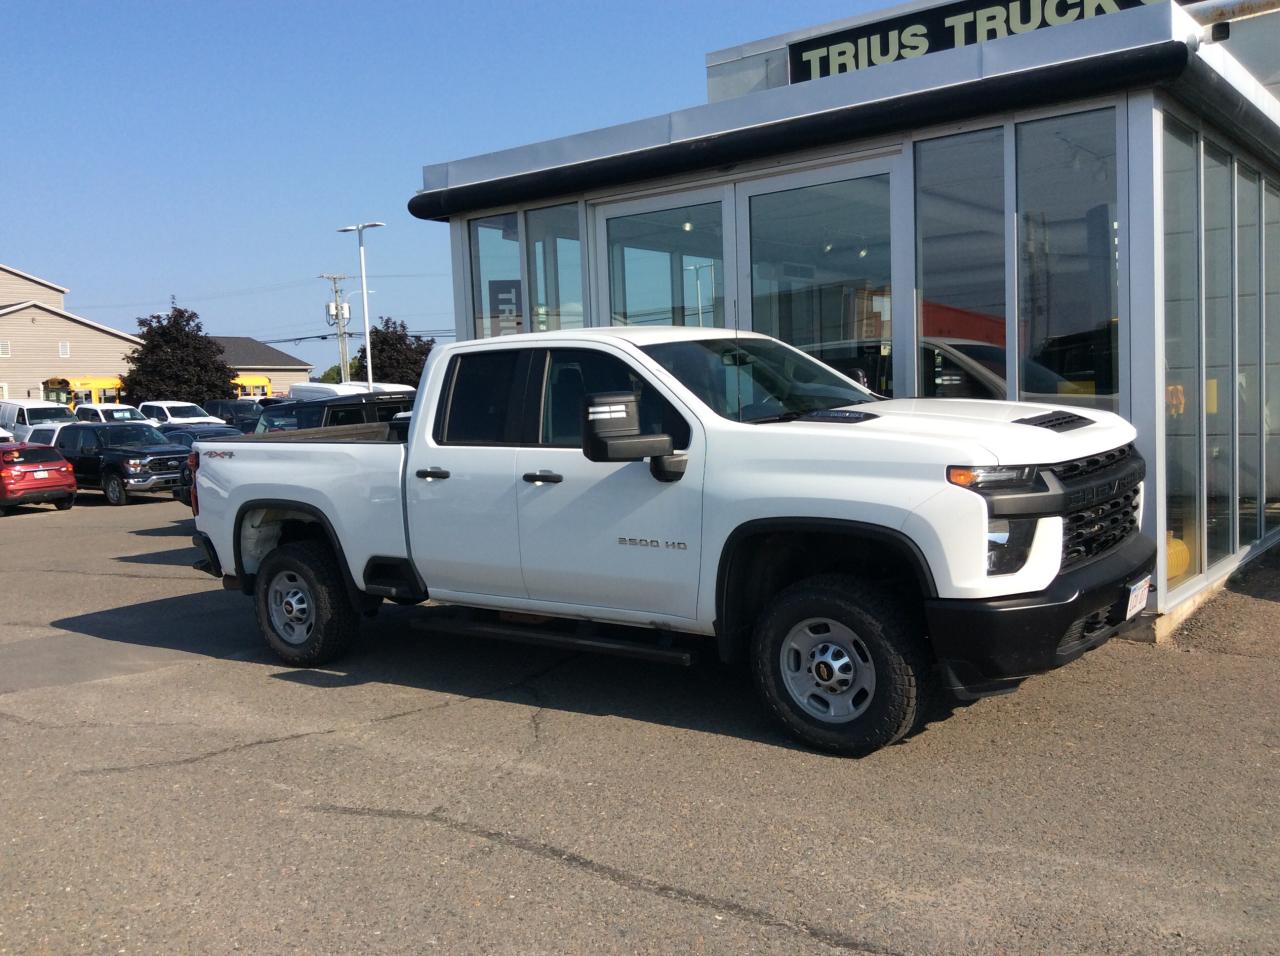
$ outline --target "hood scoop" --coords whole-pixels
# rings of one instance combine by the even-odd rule
[[[1058,432],[1064,432],[1094,424],[1093,420],[1073,413],[1055,411],[1039,415],[1014,420],[1014,423],[1044,428]]]

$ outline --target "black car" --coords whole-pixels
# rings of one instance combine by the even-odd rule
[[[241,398],[228,400],[212,400],[204,402],[202,406],[211,415],[222,419],[226,424],[237,428],[242,432],[252,431],[264,407],[261,400],[254,398]]]
[[[80,489],[101,489],[112,505],[127,505],[131,494],[142,492],[167,491],[179,485],[188,450],[182,445],[167,438],[154,426],[144,423],[78,423],[65,426],[58,434],[55,447],[71,465]]]
[[[412,390],[403,392],[372,392],[321,399],[277,404],[264,409],[256,428],[257,433],[284,431],[366,423],[389,422],[399,414],[412,410],[416,393]]]
[[[161,425],[159,429],[168,440],[182,445],[189,451],[195,441],[202,441],[215,438],[240,438],[243,433],[240,428],[210,424],[200,424],[178,425]],[[185,458],[182,464],[179,484],[171,490],[174,498],[190,505],[191,472]]]

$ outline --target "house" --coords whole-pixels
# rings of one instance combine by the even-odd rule
[[[263,396],[287,393],[291,384],[308,382],[313,365],[249,337],[239,336],[212,336],[223,348],[225,361],[238,373],[233,382],[242,396]]]
[[[66,311],[64,304],[66,288],[0,263],[0,398],[49,398],[56,401],[119,401],[122,375],[126,368],[125,356],[142,342],[139,338]]]

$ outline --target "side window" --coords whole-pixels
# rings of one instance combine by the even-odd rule
[[[499,445],[510,443],[509,425],[513,391],[520,387],[516,382],[516,370],[521,353],[516,350],[474,352],[461,355],[454,359],[447,405],[443,419],[437,430],[437,439],[442,444]]]
[[[30,434],[28,441],[33,444],[48,444],[51,434],[51,430],[47,429],[34,429]]]
[[[84,421],[92,421],[97,419],[93,411],[82,406],[77,408],[75,413],[77,420]]]
[[[167,417],[161,407],[150,405],[142,405],[140,411],[144,416],[149,417],[161,422],[167,421]]]
[[[976,398],[989,399],[999,397],[969,369],[962,367],[955,359],[936,348],[921,346],[922,369],[921,380],[925,396],[944,398]]]
[[[360,424],[364,423],[363,406],[333,407],[327,424],[332,426]]]
[[[690,430],[687,422],[675,409],[647,380],[619,358],[594,350],[552,349],[543,387],[541,444],[556,447],[582,447],[582,410],[584,397],[605,392],[630,391],[638,395],[638,409],[642,434],[670,434],[675,448],[687,448],[690,441]]]
[[[69,428],[65,428],[59,433],[55,447],[66,456],[75,456],[78,452],[80,443],[80,439],[83,429]]]
[[[392,404],[375,406],[376,421],[381,422],[387,422],[393,420],[398,413],[411,410],[412,406],[403,406],[397,402]]]
[[[297,429],[307,429],[320,427],[324,413],[324,408],[320,406],[302,407],[297,408],[294,414]]]

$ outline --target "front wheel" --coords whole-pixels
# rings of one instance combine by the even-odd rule
[[[256,575],[255,604],[259,628],[270,647],[285,662],[295,666],[310,667],[325,664],[344,653],[359,632],[359,617],[350,600],[340,568],[331,549],[316,541],[300,541],[286,544],[273,551],[263,562]]]
[[[823,575],[800,582],[781,592],[765,610],[753,638],[751,660],[757,687],[767,706],[793,735],[809,746],[845,755],[861,756],[899,740],[910,731],[923,712],[926,695],[933,682],[933,665],[921,626],[899,600],[871,584],[840,575]]]
[[[129,503],[128,493],[123,480],[119,475],[111,474],[105,477],[103,485],[103,491],[108,503],[114,506],[122,506]]]

